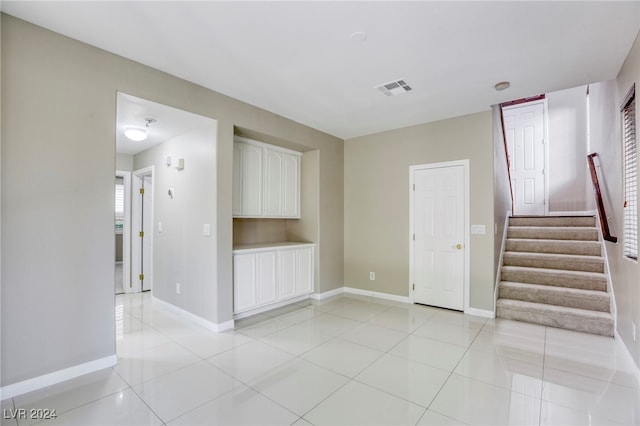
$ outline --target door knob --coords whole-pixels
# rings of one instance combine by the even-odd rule
[[[458,243],[458,244],[453,247],[457,249],[459,250],[462,249],[462,244]]]

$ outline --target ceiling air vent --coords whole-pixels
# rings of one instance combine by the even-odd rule
[[[386,83],[376,86],[376,88],[386,95],[391,96],[400,94],[405,93],[412,90],[412,89],[404,80],[400,79]]]

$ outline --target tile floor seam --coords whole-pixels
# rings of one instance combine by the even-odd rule
[[[155,411],[153,409],[141,395],[132,387],[131,386],[131,390],[154,415],[161,421],[164,426],[167,422]]]
[[[430,402],[427,408],[427,412],[433,403],[438,397],[453,375],[459,364],[469,351],[474,342],[477,338],[480,332],[486,323],[486,320],[483,325],[478,331],[471,342],[469,344],[454,367],[450,370],[449,374],[433,397]],[[458,422],[465,423],[461,420],[457,419],[453,419]],[[439,414],[445,415],[434,410],[433,411]],[[444,415],[447,417],[451,418],[451,417]]]
[[[123,392],[133,388],[111,367],[107,367],[114,371],[118,376],[120,376],[123,381],[127,386],[126,388],[120,389],[110,393],[103,395],[99,397],[85,402],[60,412],[56,411],[56,414],[59,416],[73,411],[77,409],[88,405],[97,402],[121,392]],[[31,425],[39,424],[48,420],[40,420],[38,421]],[[16,407],[14,401],[14,409]]]
[[[165,425],[174,421],[179,418],[188,414],[210,403],[231,393],[237,391],[235,390],[242,385],[237,385],[239,386],[235,386],[229,390],[202,403],[170,419],[165,422],[160,416],[156,414],[158,417]]]
[[[290,409],[286,407],[274,399],[255,388],[247,384],[245,384],[245,386],[260,395],[274,403],[285,410],[300,418],[302,418],[303,417],[294,412]],[[327,396],[327,398],[331,396],[334,393],[332,393]],[[305,413],[306,414],[309,412]]]
[[[547,338],[547,334],[548,328],[546,325],[544,328],[544,343],[543,347],[542,366],[542,381],[540,391],[540,397],[539,414],[538,425],[541,426],[542,424],[542,417],[543,399],[545,384],[545,368],[546,358]]]

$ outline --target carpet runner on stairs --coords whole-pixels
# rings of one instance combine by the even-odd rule
[[[607,280],[595,218],[582,216],[562,217],[517,216],[510,218],[501,273],[496,310],[496,317],[609,336],[614,336],[614,322],[611,313],[610,295],[607,290]]]

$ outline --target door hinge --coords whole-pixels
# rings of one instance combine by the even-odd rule
[[[412,239],[413,237],[413,241],[415,241],[415,234],[414,232]]]
[[[413,291],[415,291],[415,283],[413,283]]]
[[[415,184],[413,184],[413,191],[415,191]]]
[[[142,281],[144,280],[144,274],[140,274],[139,276],[139,280]]]
[[[142,237],[140,238],[144,237],[144,231],[140,231],[139,233],[139,237]]]
[[[142,196],[144,193],[144,188],[140,188],[139,192]]]

